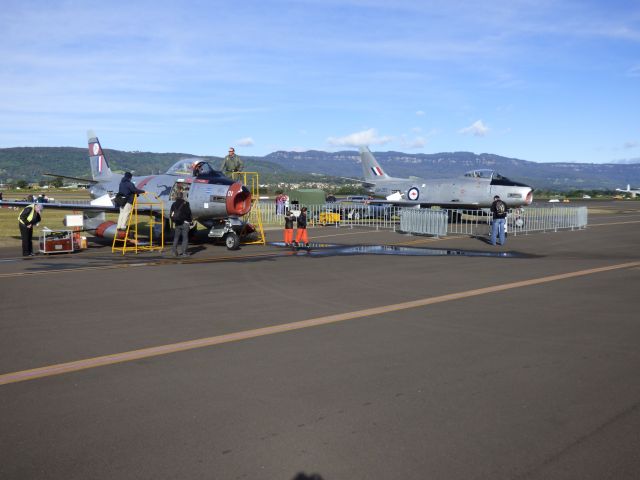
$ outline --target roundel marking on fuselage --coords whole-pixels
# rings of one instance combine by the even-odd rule
[[[94,143],[93,146],[93,153],[94,155],[98,155],[99,151],[99,147],[98,143]]]
[[[408,196],[409,200],[414,201],[418,200],[418,199],[420,195],[419,189],[415,187],[413,187],[408,190]]]

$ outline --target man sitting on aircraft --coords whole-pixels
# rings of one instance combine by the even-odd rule
[[[205,177],[214,175],[215,173],[211,166],[206,162],[197,162],[193,170],[193,177]]]
[[[126,202],[124,206],[120,207],[120,211],[117,226],[117,230],[126,230],[128,221],[132,208],[135,194],[142,194],[146,191],[136,188],[136,187],[131,180],[133,175],[129,172],[126,172],[119,185],[119,189],[118,194],[126,197]]]

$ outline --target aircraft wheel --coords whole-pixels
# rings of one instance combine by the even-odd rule
[[[234,232],[230,232],[226,234],[225,233],[224,240],[225,244],[228,250],[235,250],[239,248],[240,242],[239,236]]]

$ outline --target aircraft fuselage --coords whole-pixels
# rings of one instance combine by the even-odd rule
[[[426,206],[437,205],[452,208],[482,208],[490,206],[495,195],[499,195],[510,207],[517,207],[531,203],[531,187],[517,182],[486,178],[461,177],[453,179],[428,180],[424,179],[393,179],[377,180],[375,184],[370,187],[370,191],[375,197],[386,198],[398,193],[404,201]]]
[[[183,193],[185,200],[189,201],[193,218],[209,228],[217,221],[232,216],[240,216],[245,214],[250,207],[250,195],[247,189],[239,183],[225,177],[203,178],[166,174],[134,177],[132,180],[138,188],[154,194],[164,203],[164,218],[169,218],[170,208],[178,191]],[[94,184],[90,190],[91,197],[95,199],[107,194],[111,196],[118,192],[120,179]]]

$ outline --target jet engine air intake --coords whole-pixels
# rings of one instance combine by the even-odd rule
[[[231,185],[228,190],[226,200],[227,213],[230,215],[242,216],[248,213],[251,209],[251,193],[247,188],[240,183],[236,182]]]

